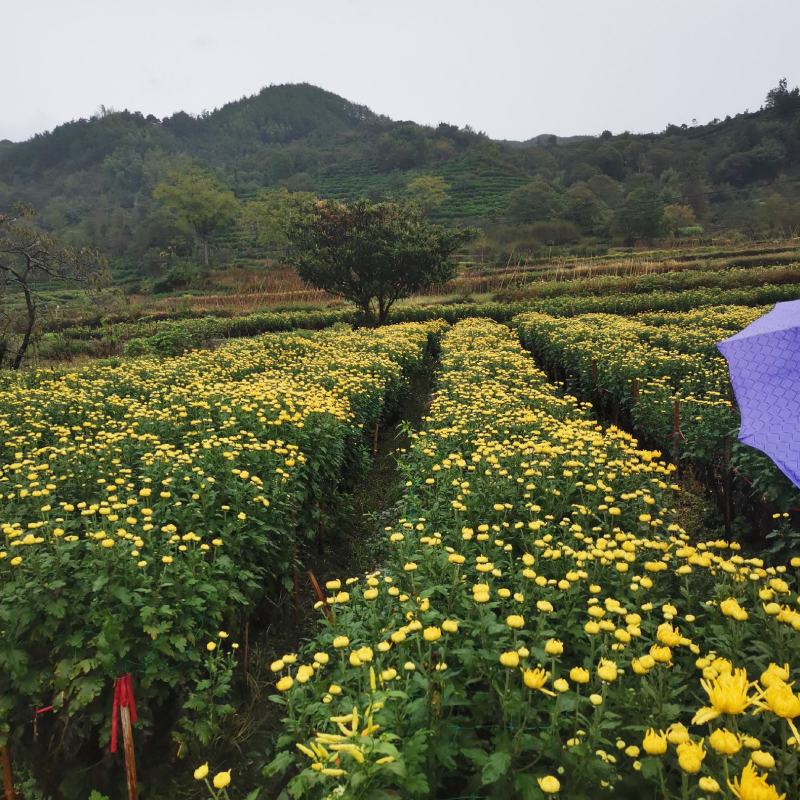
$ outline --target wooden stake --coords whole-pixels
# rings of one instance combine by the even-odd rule
[[[248,677],[249,663],[249,620],[246,618],[243,628],[243,658],[242,662],[243,668],[243,675],[246,683]]]
[[[673,460],[676,465],[679,463],[679,437],[681,436],[681,432],[680,428],[681,424],[680,401],[675,398],[673,408]]]
[[[138,795],[135,757],[130,710],[129,706],[120,706],[120,715],[122,727],[124,752],[124,757],[128,795],[128,800],[137,800]]]
[[[377,455],[379,447],[379,423],[376,423],[374,431],[373,440],[373,455]]]
[[[639,385],[638,378],[634,377],[632,381],[631,388],[631,393],[632,401],[634,404],[638,401],[639,395]]]
[[[294,609],[294,619],[296,624],[299,623],[300,609],[300,599],[299,576],[299,572],[295,568],[293,576],[293,587]]]
[[[323,602],[323,610],[330,622],[334,621],[332,611],[327,601],[327,599],[320,586],[312,570],[306,572],[317,600]]]
[[[16,800],[16,795],[13,784],[13,774],[11,761],[8,747],[4,747],[0,749],[0,758],[2,758],[3,779],[4,791],[4,796],[5,800]]]
[[[724,464],[722,482],[723,517],[726,536],[730,536],[733,516],[732,490],[733,490],[732,480],[733,476],[733,470],[731,462],[732,455],[730,442],[726,442],[723,458]]]
[[[601,408],[601,401],[603,397],[602,392],[598,386],[598,368],[597,361],[593,359],[591,362],[591,400],[597,407],[599,411]]]

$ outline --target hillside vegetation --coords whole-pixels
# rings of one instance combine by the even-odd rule
[[[273,86],[197,117],[181,112],[163,119],[137,112],[104,110],[92,118],[73,121],[21,143],[0,142],[0,211],[24,200],[40,209],[43,224],[73,244],[96,244],[113,258],[117,280],[163,276],[183,261],[200,262],[202,251],[195,237],[153,192],[171,174],[201,171],[209,174],[220,191],[231,191],[240,207],[211,234],[212,260],[221,261],[280,255],[284,243],[263,220],[274,216],[277,189],[343,199],[413,198],[438,222],[479,225],[485,237],[478,245],[494,259],[540,252],[548,246],[601,248],[616,241],[629,243],[666,237],[698,237],[720,231],[751,237],[786,235],[800,230],[800,92],[781,83],[767,94],[763,109],[691,127],[670,125],[661,133],[558,137],[541,135],[524,142],[494,141],[483,133],[443,123],[434,128],[391,119],[308,84]]]

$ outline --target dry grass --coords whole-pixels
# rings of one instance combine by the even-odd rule
[[[612,253],[595,257],[559,257],[536,262],[510,262],[504,265],[462,264],[455,279],[444,284],[435,285],[411,299],[411,303],[424,303],[493,294],[508,295],[519,293],[535,296],[537,282],[596,278],[608,276],[634,278],[645,275],[682,270],[723,269],[735,258],[752,258],[754,267],[762,260],[768,265],[771,258],[788,258],[797,254],[800,239],[768,244],[761,243],[716,251],[707,247],[679,248],[672,250]],[[150,313],[179,313],[183,311],[214,314],[244,314],[281,307],[316,308],[340,305],[341,301],[325,292],[305,284],[290,266],[264,263],[252,266],[229,266],[212,272],[212,288],[209,292],[162,296],[138,296],[129,299]]]

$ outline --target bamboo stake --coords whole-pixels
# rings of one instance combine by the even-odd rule
[[[2,759],[4,794],[5,800],[16,800],[16,795],[13,784],[13,774],[11,761],[8,747],[4,747],[0,749],[0,756]]]
[[[138,794],[137,783],[136,766],[130,710],[129,706],[120,706],[120,715],[122,726],[124,753],[124,757],[128,795],[128,800],[137,800]]]

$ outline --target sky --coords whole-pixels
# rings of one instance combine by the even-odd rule
[[[393,0],[43,0],[0,0],[0,17],[5,32],[0,57],[0,139],[23,140],[63,122],[93,115],[101,105],[167,116],[179,110],[200,114],[272,84],[303,82],[315,84],[388,116],[428,124],[469,125],[496,138],[523,140],[545,132],[559,135],[660,131],[668,124],[703,122],[760,107],[769,88],[785,75],[791,86],[800,83],[800,0]]]

